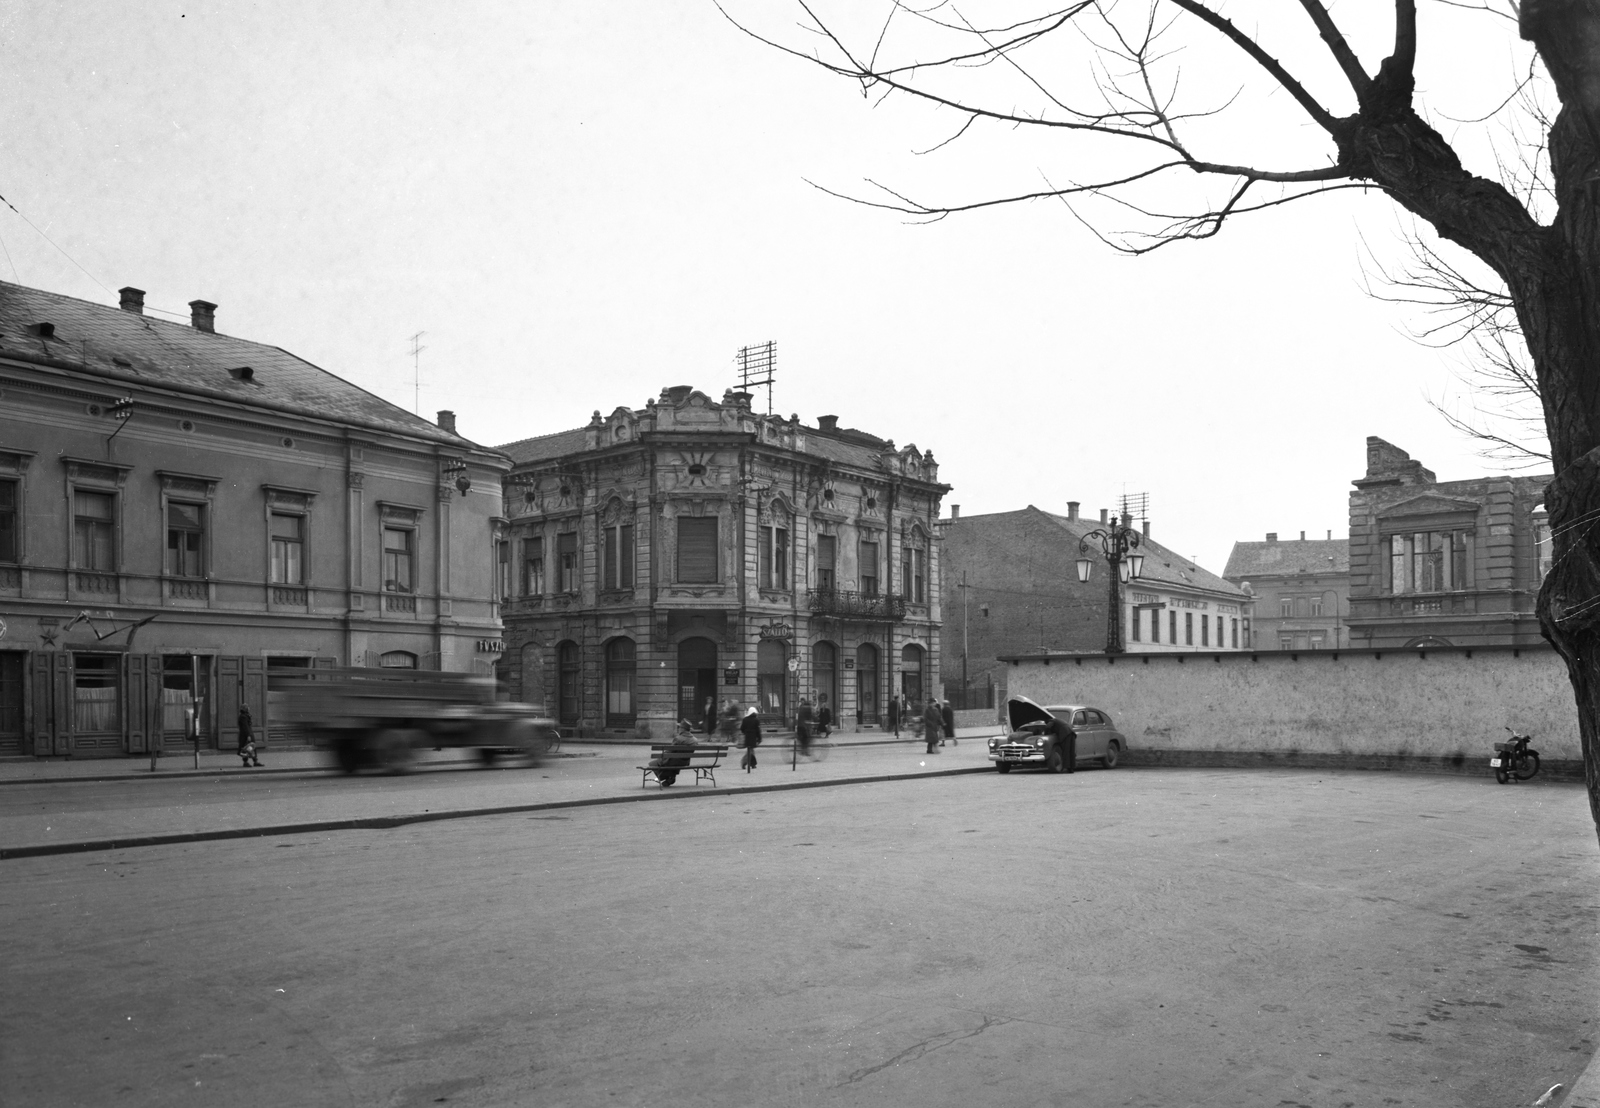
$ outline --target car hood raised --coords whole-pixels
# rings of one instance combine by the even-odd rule
[[[1021,731],[1028,723],[1045,723],[1055,717],[1046,709],[1025,696],[1015,696],[1008,699],[1006,707],[1010,732]]]

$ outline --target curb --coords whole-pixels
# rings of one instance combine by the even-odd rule
[[[593,806],[727,796],[942,777],[991,772],[987,766],[904,774],[882,774],[850,778],[677,791],[655,790],[626,795],[393,816],[369,817],[197,832],[189,832],[0,848],[0,861],[6,860],[165,845],[348,830],[389,829],[422,823]]]
[[[1600,1053],[1596,1053],[1569,1090],[1565,1093],[1564,1097],[1556,1102],[1562,1108],[1600,1108]]]

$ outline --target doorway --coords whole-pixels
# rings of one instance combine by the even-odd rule
[[[695,724],[703,724],[709,714],[707,710],[707,701],[711,701],[714,708],[717,694],[717,678],[718,650],[714,642],[701,636],[682,640],[677,647],[678,681],[677,718]]]

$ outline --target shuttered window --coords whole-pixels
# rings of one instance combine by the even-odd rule
[[[684,583],[717,583],[717,517],[678,517],[677,581]]]

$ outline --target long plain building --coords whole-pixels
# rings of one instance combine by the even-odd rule
[[[493,525],[508,460],[457,435],[448,412],[436,427],[277,347],[215,333],[215,304],[193,300],[189,324],[151,317],[139,289],[123,288],[118,308],[0,282],[0,755],[71,756],[142,754],[154,747],[187,745],[186,721],[193,712],[205,747],[234,745],[239,706],[250,706],[258,736],[277,737],[270,690],[276,678],[322,666],[365,665],[490,672],[502,637],[493,591]]]

